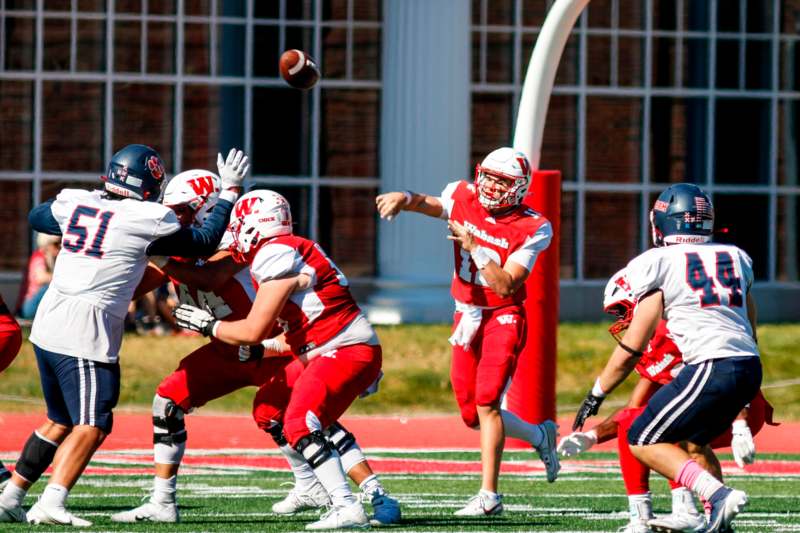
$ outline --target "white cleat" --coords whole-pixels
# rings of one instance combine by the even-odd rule
[[[5,523],[16,522],[25,523],[27,520],[26,513],[20,505],[9,507],[0,502],[0,523]]]
[[[643,520],[632,520],[625,526],[624,526],[618,530],[618,533],[651,533],[652,530],[648,527],[647,521]]]
[[[542,462],[544,463],[546,470],[547,481],[551,483],[557,479],[560,468],[560,460],[559,462],[556,440],[557,442],[557,431],[558,427],[552,420],[548,420],[539,425],[545,435],[545,437],[540,445],[536,450]]]
[[[374,513],[369,523],[373,526],[385,526],[399,523],[401,519],[401,511],[398,500],[391,497],[382,491],[377,490],[369,496]]]
[[[350,505],[339,507],[333,507],[321,516],[320,520],[306,525],[305,530],[323,530],[346,529],[361,529],[370,527],[369,521],[361,503],[356,502]]]
[[[454,512],[454,516],[485,516],[498,515],[503,512],[502,495],[498,494],[496,499],[491,498],[479,493],[469,500],[465,507]]]
[[[92,525],[92,522],[80,518],[72,514],[62,507],[45,507],[39,500],[27,513],[27,521],[31,524],[44,524],[61,525],[77,527],[88,527]]]
[[[743,509],[748,503],[747,495],[742,491],[724,487],[721,491],[726,489],[727,493],[722,500],[716,502],[712,508],[711,514],[706,533],[717,533],[729,530],[732,521]]]
[[[654,532],[665,533],[697,533],[704,532],[706,528],[706,523],[704,517],[698,513],[693,513],[686,512],[682,513],[675,513],[658,518],[651,519],[648,524]]]
[[[306,488],[299,489],[295,486],[287,495],[284,499],[272,505],[272,512],[277,514],[286,515],[292,514],[306,510],[320,508],[331,505],[330,497],[321,484],[317,480],[314,484]]]
[[[153,522],[172,523],[176,523],[180,521],[180,516],[177,503],[166,504],[162,504],[149,501],[140,506],[128,511],[119,512],[111,516],[111,521],[121,523]]]

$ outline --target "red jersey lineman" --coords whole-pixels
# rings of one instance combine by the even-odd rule
[[[530,186],[530,166],[525,155],[510,148],[501,148],[492,152],[477,166],[474,183],[459,181],[448,184],[439,198],[408,191],[386,193],[377,197],[376,202],[381,217],[391,219],[402,210],[413,211],[448,220],[455,259],[455,269],[451,290],[455,303],[454,327],[450,341],[453,346],[451,380],[462,418],[467,425],[481,430],[482,488],[456,516],[482,516],[501,513],[503,508],[497,489],[503,442],[506,435],[526,440],[536,448],[546,467],[548,481],[554,481],[560,468],[555,449],[556,425],[550,420],[540,425],[528,424],[512,413],[500,407],[503,394],[511,377],[524,342],[525,316],[522,303],[526,296],[524,282],[534,266],[536,258],[550,243],[552,232],[551,225],[543,216],[521,204]]]
[[[309,361],[306,367],[293,384],[283,415],[283,428],[286,439],[308,462],[330,497],[333,508],[318,521],[307,525],[306,529],[333,529],[367,526],[368,520],[361,504],[353,495],[345,478],[339,455],[322,432],[337,420],[355,399],[377,379],[381,364],[381,349],[376,335],[350,294],[347,280],[316,242],[292,235],[292,224],[289,203],[274,191],[256,190],[242,197],[235,208],[237,218],[231,225],[235,250],[251,263],[251,273],[258,290],[252,309],[245,319],[234,321],[218,320],[205,310],[184,305],[177,309],[175,315],[179,325],[211,335],[224,342],[239,345],[258,343],[270,336],[276,319],[283,326],[285,337],[293,353]]]

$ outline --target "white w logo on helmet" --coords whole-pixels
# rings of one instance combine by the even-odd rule
[[[171,179],[165,189],[162,201],[164,205],[171,207],[186,204],[194,213],[194,223],[201,226],[208,214],[216,204],[221,187],[221,180],[215,173],[201,169],[193,169],[178,174]]]

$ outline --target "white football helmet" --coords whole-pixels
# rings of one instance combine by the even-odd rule
[[[292,233],[292,220],[289,202],[282,195],[270,190],[262,189],[252,191],[242,196],[236,203],[233,210],[229,229],[233,239],[233,251],[244,256],[253,251],[262,240],[282,235],[288,235]]]
[[[496,210],[518,205],[522,202],[528,191],[531,181],[531,169],[528,159],[523,153],[508,147],[504,147],[495,150],[488,154],[481,163],[476,166],[475,177],[475,184],[480,203],[488,210]],[[487,174],[510,182],[507,190],[498,192],[494,181],[487,178]]]
[[[636,303],[627,275],[626,269],[622,269],[613,275],[607,283],[604,292],[604,299],[603,306],[606,313],[611,314],[617,317],[617,321],[609,327],[609,331],[613,336],[619,340],[622,334],[628,327],[632,319]]]
[[[194,224],[198,226],[202,225],[208,214],[216,204],[221,188],[221,181],[218,175],[210,171],[199,169],[194,169],[179,173],[168,182],[163,195],[162,204],[169,207],[187,205],[194,213]]]

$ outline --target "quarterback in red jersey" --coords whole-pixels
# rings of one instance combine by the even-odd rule
[[[452,234],[455,268],[451,289],[455,302],[454,328],[450,341],[453,346],[451,380],[463,421],[470,427],[481,429],[482,485],[480,490],[456,516],[479,516],[499,514],[504,509],[498,491],[498,477],[505,437],[510,436],[528,441],[536,448],[546,468],[548,481],[555,481],[560,467],[555,444],[557,426],[551,420],[538,425],[527,423],[511,412],[501,408],[501,401],[524,343],[525,315],[522,303],[526,296],[524,283],[533,268],[538,254],[549,246],[552,235],[551,224],[541,215],[521,204],[530,186],[531,168],[525,155],[510,148],[500,148],[490,153],[477,167],[473,183],[459,181],[448,184],[439,197],[406,191],[381,194],[375,199],[380,217],[391,219],[401,211],[414,211],[433,217],[445,219]]]
[[[18,354],[21,346],[22,340],[21,329],[14,317],[1,297],[0,298],[0,373],[4,370],[11,364]],[[11,477],[11,474],[0,461],[0,490],[4,486]]]
[[[381,363],[381,349],[376,335],[349,292],[347,280],[318,244],[293,234],[290,208],[286,199],[273,191],[257,190],[242,197],[235,208],[236,219],[231,224],[235,252],[250,265],[251,276],[258,288],[250,313],[242,320],[219,320],[205,310],[189,305],[181,305],[174,314],[179,325],[202,332],[232,345],[249,345],[262,342],[272,336],[275,320],[283,326],[285,340],[292,352],[308,364],[290,388],[288,400],[282,414],[284,435],[288,443],[306,459],[331,499],[333,508],[318,521],[305,526],[309,530],[363,527],[369,524],[361,503],[353,495],[345,477],[339,453],[322,431],[335,423],[352,402],[379,378]],[[271,351],[264,355],[271,358]]]
[[[624,531],[628,533],[643,533],[651,531],[692,530],[703,531],[706,525],[704,519],[697,511],[691,491],[673,480],[668,480],[672,494],[672,514],[653,520],[649,479],[650,469],[635,458],[630,450],[627,437],[628,429],[643,410],[648,400],[661,386],[670,383],[683,367],[682,354],[673,341],[665,320],[661,320],[634,370],[641,376],[625,408],[617,411],[589,431],[577,431],[561,439],[558,449],[563,456],[570,457],[586,451],[596,444],[617,438],[622,475],[629,501],[630,521]],[[712,449],[732,446],[735,462],[741,467],[754,461],[755,449],[753,438],[765,423],[772,425],[772,408],[760,391],[729,429],[706,446],[686,445],[692,456],[721,478],[721,467]],[[604,293],[604,310],[618,318],[608,329],[618,340],[632,319],[635,301],[624,269],[611,276]]]

